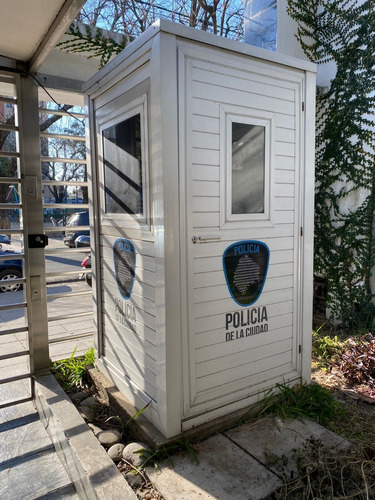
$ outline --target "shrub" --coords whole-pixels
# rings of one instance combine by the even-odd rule
[[[349,338],[345,343],[345,348],[341,354],[336,356],[335,362],[338,365],[344,376],[350,383],[359,384],[368,384],[373,389],[375,382],[375,339],[372,334],[366,334],[359,339]]]

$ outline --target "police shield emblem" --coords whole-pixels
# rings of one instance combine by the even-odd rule
[[[131,295],[135,277],[136,255],[134,246],[128,239],[117,239],[113,245],[113,253],[115,277],[120,293],[124,299],[129,299]]]
[[[241,306],[249,306],[257,301],[262,291],[267,275],[269,260],[269,250],[266,244],[255,240],[239,241],[231,245],[226,249],[223,255],[223,266],[226,282],[230,293],[233,299]]]

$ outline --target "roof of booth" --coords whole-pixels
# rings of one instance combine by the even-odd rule
[[[28,70],[34,72],[38,70],[61,38],[84,4],[85,0],[8,0],[2,3],[1,10],[0,55],[9,59],[23,62],[28,64]]]

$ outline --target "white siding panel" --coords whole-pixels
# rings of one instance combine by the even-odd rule
[[[210,133],[204,133],[192,132],[192,143],[195,148],[210,149],[215,150],[219,150],[220,140],[219,135]]]
[[[113,343],[110,345],[105,337],[103,342],[107,342],[106,347],[106,352],[105,357],[119,370],[142,390],[152,398],[154,398],[157,393],[156,387],[156,376],[148,369],[139,365],[135,364],[133,360],[122,351],[123,357],[120,357],[117,353],[119,348]]]
[[[278,197],[294,197],[295,191],[295,185],[293,184],[276,184],[274,194]]]
[[[210,352],[215,351],[220,355],[206,360],[202,355],[203,361],[197,363],[197,377],[203,377],[212,374],[223,371],[238,367],[240,369],[241,365],[246,365],[253,361],[270,357],[272,355],[281,352],[292,351],[292,339],[290,333],[287,328],[286,331],[282,331],[284,339],[274,342],[269,342],[271,332],[259,334],[263,342],[258,342],[258,346],[252,345],[248,342],[251,337],[241,339],[240,341],[230,341],[223,345],[221,356],[219,350],[214,348]],[[232,353],[226,352],[225,347],[230,346],[241,341],[243,339],[243,349],[238,352],[238,345],[236,351]],[[204,349],[204,353],[208,353],[210,349]],[[199,350],[197,356],[197,361],[199,357]],[[285,339],[285,332],[287,336]]]
[[[295,157],[281,156],[280,155],[275,157],[275,167],[276,169],[285,170],[294,170],[295,168]]]
[[[151,314],[155,315],[155,287],[148,285],[137,280],[134,280],[134,284],[132,290],[131,303],[135,305],[140,309],[149,311]],[[104,291],[113,296],[121,297],[117,284],[114,277],[109,277],[109,273],[106,273],[106,277],[102,283],[102,287]]]
[[[295,174],[294,170],[286,170],[276,169],[275,174],[275,182],[281,184],[294,184],[295,178]]]
[[[295,147],[294,143],[290,143],[286,142],[276,141],[275,144],[275,154],[277,155],[294,157],[295,155]]]
[[[193,181],[193,195],[196,196],[206,196],[211,197],[209,196],[219,197],[220,185],[218,182],[196,181]]]
[[[277,224],[289,224],[294,222],[295,214],[293,211],[276,211],[274,215],[274,223]]]
[[[200,212],[219,212],[220,206],[220,202],[219,198],[209,197],[211,198],[203,197],[194,197],[193,200],[193,210],[195,213]]]
[[[208,283],[209,279],[207,278],[207,286],[194,289],[194,303],[199,304],[207,302],[225,299],[228,297],[228,289],[226,285],[224,276],[222,276],[221,283],[216,285],[212,285]],[[267,278],[262,294],[272,291],[278,290],[282,290],[287,287],[292,287],[293,283],[293,275],[289,276],[285,276],[276,278]],[[211,273],[203,273],[208,275]]]
[[[193,264],[193,273],[200,273],[216,271],[222,271],[222,258],[215,258],[205,257],[203,258],[198,258],[194,259]],[[293,257],[293,251],[285,250],[287,251],[273,252],[270,257],[270,270],[273,268],[274,264],[281,264],[281,267],[288,269],[290,268],[285,265],[292,265]]]
[[[198,165],[208,165],[219,166],[220,162],[220,156],[218,150],[204,149],[193,148],[192,153],[192,160],[193,164]]]
[[[193,99],[192,104],[192,113],[195,115],[200,115],[204,116],[219,119],[219,107],[218,103],[207,100],[207,96],[202,99],[197,98]]]
[[[199,212],[193,214],[193,227],[194,229],[203,228],[216,228],[218,229],[220,225],[220,216],[219,212],[215,213],[203,213]]]
[[[155,316],[148,311],[137,308],[136,311],[136,325],[142,324],[151,329],[156,331],[156,323]],[[112,318],[116,318],[116,314],[115,303],[112,297],[109,294],[105,293],[103,295],[103,299],[102,303],[105,310],[106,314],[109,314]]]
[[[220,178],[220,170],[219,166],[197,165],[193,165],[192,170],[192,180],[210,181],[214,181],[219,182]]]
[[[129,334],[129,330],[124,333],[113,330],[108,328],[105,335],[106,341],[106,345],[111,346],[114,351],[115,346],[123,352],[132,357],[136,363],[145,368],[147,367],[151,372],[155,374],[157,369],[156,362],[154,358],[155,349],[151,343],[143,340],[140,342],[138,337],[134,334],[132,338]]]
[[[213,118],[205,116],[196,115],[192,115],[192,131],[205,132],[215,134],[219,134],[219,126],[220,128],[219,118]]]
[[[259,388],[266,389],[273,388],[277,382],[281,383],[297,377],[297,375],[287,356],[283,356],[281,359],[285,359],[284,364],[278,357],[276,361],[278,365],[274,368],[264,369],[264,362],[260,367],[258,371],[251,374],[251,379],[245,377],[215,388],[214,389],[210,388],[207,390],[200,391],[197,400],[201,403],[207,401],[208,398],[215,399],[219,401],[225,401],[230,398],[233,400],[240,397],[247,397],[249,394],[249,386],[251,387],[252,394],[256,394],[259,392]]]
[[[280,113],[287,115],[294,115],[295,107],[293,102],[283,101],[278,100],[276,97],[270,97],[252,94],[248,90],[242,92],[229,88],[224,89],[214,85],[198,82],[192,82],[192,92],[194,97],[205,98],[208,96],[214,101],[220,102],[224,104],[230,104],[249,107],[256,109],[264,110],[269,112],[273,112],[276,110]]]
[[[234,241],[229,237],[230,239],[216,243],[197,244],[195,247],[194,254],[195,258],[213,257],[217,256],[222,258],[223,253],[228,245]],[[286,250],[292,250],[294,241],[293,236],[280,238],[281,237],[268,238],[270,237],[260,235],[257,239],[262,239],[263,242],[266,243],[270,250],[273,263],[279,251]],[[262,235],[261,230],[252,230],[247,232],[248,234],[248,239],[253,239],[253,233]],[[280,226],[274,229],[282,230],[282,226]],[[288,227],[285,231],[289,231]]]
[[[294,131],[295,129],[295,119],[294,115],[290,116],[284,114],[280,114],[276,113],[275,116],[275,125],[278,127],[289,129]]]
[[[208,390],[220,386],[223,393],[225,390],[224,385],[235,382],[239,390],[241,386],[239,382],[242,379],[248,379],[244,382],[249,385],[250,380],[252,380],[253,375],[262,372],[266,372],[271,368],[291,364],[291,352],[288,348],[285,352],[279,352],[270,358],[270,356],[255,360],[250,363],[224,371],[216,373],[197,379],[197,390],[198,394],[202,391]]]
[[[204,290],[208,287],[218,287],[223,284],[225,284],[224,272],[222,270],[214,272],[207,272],[194,275],[193,286],[195,290],[195,294],[197,294],[199,289],[203,288]],[[287,276],[283,275],[284,276],[271,277],[267,276],[264,291],[277,290],[283,287],[282,280],[285,280],[285,287],[288,288],[292,286],[291,282],[289,278],[292,274]],[[196,300],[196,302],[200,303],[200,300]],[[208,290],[205,291],[208,293]]]
[[[281,87],[274,83],[271,79],[258,75],[247,72],[237,72],[238,76],[234,76],[236,71],[232,69],[228,73],[228,69],[218,65],[208,64],[205,69],[193,68],[193,81],[198,82],[205,83],[226,89],[232,89],[261,96],[274,97],[276,94],[280,100],[293,102],[295,97],[294,90]]]
[[[275,209],[278,210],[285,210],[290,211],[294,209],[295,203],[294,198],[291,198],[275,197]]]
[[[140,348],[144,348],[146,354],[154,359],[156,353],[154,348],[156,344],[156,332],[139,321],[135,324],[128,322],[129,327],[124,328],[123,324],[116,321],[114,313],[111,317],[107,315],[103,317],[103,323],[110,333],[122,340],[124,342],[133,344]]]
[[[277,127],[276,130],[276,140],[278,141],[295,144],[295,130],[282,127]]]
[[[205,334],[205,332],[209,332],[220,329],[222,332],[225,327],[225,314],[233,311],[233,301],[227,304],[226,309],[222,309],[219,314],[213,314],[213,315],[195,319],[194,321],[196,334]],[[292,313],[293,309],[293,303],[290,299],[289,301],[276,303],[269,306],[267,305],[268,320],[270,323],[270,318],[276,318]]]
[[[228,313],[232,311],[235,306],[234,302],[232,298],[228,298],[215,301],[195,304],[194,309],[195,317],[196,319],[217,314]],[[263,292],[261,298],[257,303],[257,306],[276,304],[286,301],[293,300],[293,289],[285,288],[281,290]]]
[[[210,359],[211,353],[219,352],[220,354],[223,344],[229,343],[234,352],[238,351],[238,346],[236,346],[236,342],[225,342],[224,335],[223,323],[222,318],[217,322],[218,326],[215,330],[205,331],[195,335],[195,346],[197,350],[197,360],[204,360],[206,355],[206,359]],[[269,332],[251,337],[252,346],[254,343],[258,345],[265,342],[264,335],[266,335],[269,342],[274,342],[281,338],[288,338],[292,335],[293,317],[292,313],[288,313],[270,318],[268,318],[268,322]],[[208,350],[205,355],[201,352],[201,348],[207,348]],[[289,327],[288,329],[283,327]]]

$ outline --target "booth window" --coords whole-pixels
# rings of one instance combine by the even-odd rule
[[[234,215],[263,213],[265,208],[265,201],[264,197],[265,189],[265,127],[246,123],[232,122],[232,146],[231,197],[231,213]]]
[[[144,211],[143,202],[141,138],[141,115],[138,113],[119,123],[104,129],[102,133],[103,146],[104,179],[105,201],[105,213],[110,214],[126,214],[143,215]]]

